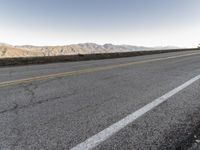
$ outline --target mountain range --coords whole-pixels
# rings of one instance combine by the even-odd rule
[[[9,44],[1,43],[0,44],[0,58],[25,57],[30,57],[45,56],[49,56],[68,55],[85,54],[102,53],[106,53],[121,52],[142,51],[153,50],[157,50],[164,49],[162,50],[169,49],[175,49],[179,47],[170,46],[162,47],[145,47],[141,46],[123,45],[118,45],[108,44],[100,45],[93,43],[74,44],[70,45],[58,46],[34,46],[30,45],[14,46]]]

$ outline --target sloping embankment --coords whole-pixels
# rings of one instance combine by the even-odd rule
[[[0,59],[0,67],[7,66],[25,65],[34,64],[42,64],[51,63],[62,62],[77,61],[94,60],[103,59],[120,58],[125,57],[129,57],[145,55],[157,54],[173,52],[189,51],[196,50],[200,50],[200,49],[173,49],[169,50],[161,50],[143,51],[126,52],[120,53],[104,53],[94,54],[74,55],[56,56],[35,57],[29,57],[11,58],[4,58]]]

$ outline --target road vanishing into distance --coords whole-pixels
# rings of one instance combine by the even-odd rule
[[[134,149],[138,150],[177,149],[186,149],[185,144],[197,131],[200,126],[200,51],[192,51],[178,52],[134,57],[111,59],[49,64],[12,67],[4,67],[0,68],[0,149],[3,150],[76,150],[93,149],[98,150],[130,150]]]

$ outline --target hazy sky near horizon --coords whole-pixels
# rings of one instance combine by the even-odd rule
[[[0,42],[3,42],[16,45],[32,44],[33,45],[59,45],[92,42],[100,44],[108,43],[119,44],[126,44],[148,46],[164,46],[171,45],[183,47],[196,47],[200,41],[200,0],[0,0]]]

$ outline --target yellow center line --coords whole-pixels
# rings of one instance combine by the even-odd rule
[[[27,83],[34,81],[39,81],[44,80],[57,78],[61,77],[65,77],[70,76],[83,74],[88,73],[96,72],[100,71],[104,71],[118,68],[127,67],[132,65],[141,64],[152,62],[158,61],[171,59],[176,58],[184,57],[194,55],[200,54],[200,53],[190,53],[192,54],[187,54],[175,56],[173,56],[162,58],[158,58],[146,60],[134,62],[125,63],[123,64],[111,65],[99,67],[94,68],[90,68],[78,70],[66,72],[59,73],[47,75],[39,76],[28,78],[16,80],[9,81],[3,82],[0,83],[0,87],[4,87],[9,86],[16,85],[20,84]]]

